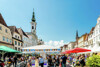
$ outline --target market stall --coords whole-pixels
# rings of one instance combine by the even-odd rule
[[[5,53],[11,52],[18,53],[22,53],[18,51],[8,47],[4,46],[0,46],[0,52],[2,55],[2,59],[3,61],[3,57]]]
[[[60,52],[60,48],[48,45],[36,45],[38,46],[34,46],[23,48],[22,49],[23,53],[27,54],[30,53],[40,53],[41,56],[45,57],[47,53],[48,54],[55,53],[55,54]]]

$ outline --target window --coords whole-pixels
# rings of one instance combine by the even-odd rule
[[[15,41],[15,45],[17,45],[17,41]]]
[[[17,35],[15,35],[15,38],[17,38]]]
[[[2,27],[0,25],[0,30],[2,30]]]
[[[24,46],[22,44],[21,42],[21,46]]]
[[[100,42],[99,45],[100,47]]]
[[[19,40],[19,35],[18,38]]]
[[[10,44],[12,42],[10,39]]]
[[[15,50],[17,50],[17,47],[15,47]]]
[[[7,37],[7,41],[8,43],[8,39]]]
[[[3,35],[3,41],[5,41],[5,37]]]
[[[5,29],[5,32],[8,33],[7,29]]]
[[[34,29],[34,26],[32,26],[32,29]]]
[[[18,51],[20,51],[20,48],[18,48]]]
[[[18,46],[20,46],[20,42],[18,42]]]

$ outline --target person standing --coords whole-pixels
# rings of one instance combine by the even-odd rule
[[[13,55],[12,59],[13,67],[14,65],[14,57]]]
[[[52,66],[52,59],[50,55],[48,58],[48,67]]]
[[[65,54],[61,57],[62,61],[62,67],[66,67],[66,63],[67,57],[66,58]]]
[[[80,62],[79,60],[81,67],[83,67],[85,66],[85,57],[82,55],[80,58]]]
[[[35,59],[35,67],[39,67],[39,63],[38,58],[37,56]]]
[[[44,60],[42,56],[40,56],[39,63],[40,61],[40,66],[43,67],[44,67]]]
[[[17,57],[15,55],[14,59],[15,67],[16,67],[17,63]]]
[[[59,66],[60,62],[60,56],[58,54],[57,61],[57,66]]]
[[[56,67],[57,63],[57,59],[55,55],[53,59],[54,67]]]
[[[9,67],[11,66],[12,62],[11,56],[9,59]]]

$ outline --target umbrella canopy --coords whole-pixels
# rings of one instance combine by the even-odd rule
[[[71,52],[71,50],[67,50],[67,51],[61,53],[64,54],[70,54]]]
[[[32,46],[24,48],[21,49],[61,49],[58,47],[56,47],[48,45],[38,45],[36,46]]]
[[[65,53],[77,53],[84,52],[88,52],[92,50],[81,48],[76,48],[74,49],[65,51]]]
[[[88,52],[92,50],[81,48],[75,48],[75,50],[74,48],[72,52],[77,53],[84,52]]]
[[[0,46],[0,50],[2,51],[9,52],[13,52],[20,53],[20,52],[11,48],[4,46]]]

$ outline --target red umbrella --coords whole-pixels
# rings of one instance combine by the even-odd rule
[[[88,52],[92,50],[81,48],[76,48],[72,50],[72,53],[77,53],[84,52]]]
[[[87,49],[81,48],[75,48],[75,49],[64,51],[67,53],[76,53],[85,52],[92,51]]]
[[[73,51],[72,50],[69,50],[65,51],[65,54],[69,54]]]
[[[66,51],[61,53],[64,54],[70,54],[69,50]]]

